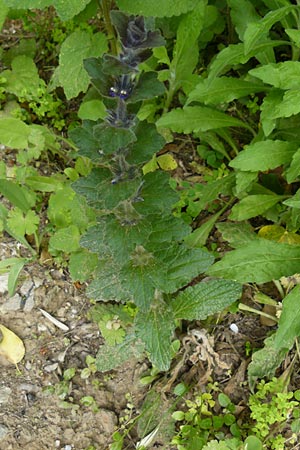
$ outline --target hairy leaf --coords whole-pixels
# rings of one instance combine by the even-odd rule
[[[265,86],[262,84],[231,77],[220,77],[212,80],[206,79],[201,80],[189,95],[186,104],[190,104],[191,102],[196,101],[209,105],[217,105],[221,103],[226,103],[253,93],[264,91],[266,90]]]
[[[94,136],[93,129],[96,123],[92,121],[87,120],[83,122],[82,127],[73,128],[75,129],[70,130],[69,135],[70,137],[79,149],[79,154],[89,158],[93,161],[98,161],[96,160],[102,159],[102,155],[100,155],[100,149],[98,141]]]
[[[165,0],[162,2],[158,0],[135,0],[133,3],[132,0],[117,0],[117,4],[120,9],[128,13],[138,15],[142,15],[146,17],[150,16],[157,17],[166,17],[175,16],[186,13],[192,10],[197,6],[198,0]]]
[[[249,384],[252,391],[258,378],[262,378],[266,377],[271,378],[275,375],[276,370],[283,360],[287,352],[287,348],[275,349],[274,343],[275,335],[273,335],[265,339],[263,348],[253,353],[251,362],[248,367],[248,374]],[[294,341],[290,341],[290,349],[292,346]]]
[[[238,119],[214,109],[202,106],[188,106],[183,109],[179,108],[172,110],[161,117],[156,123],[158,128],[169,128],[173,131],[178,132],[189,133],[201,131],[205,131],[225,127],[239,127],[250,128],[247,124]]]
[[[243,283],[251,282],[262,283],[281,278],[283,276],[289,276],[300,272],[300,246],[279,243],[262,239],[257,242],[249,243],[233,251],[226,253],[222,260],[214,264],[207,272],[211,276],[221,277],[234,280]]]
[[[104,372],[109,371],[119,366],[128,360],[134,358],[140,359],[142,357],[144,350],[144,345],[140,342],[136,340],[136,336],[134,334],[130,334],[125,338],[123,342],[117,345],[113,346],[106,344],[100,346],[99,350],[96,357],[96,367],[100,372]]]
[[[136,140],[136,136],[132,130],[128,128],[119,128],[113,127],[105,123],[94,126],[94,135],[98,142],[102,152],[106,155],[111,154],[115,152],[121,148],[127,148],[128,145]]]
[[[79,250],[81,251],[71,253],[69,262],[68,267],[71,277],[73,281],[78,281],[82,283],[88,280],[91,276],[97,266],[98,260],[97,256],[83,249]]]
[[[108,49],[106,36],[100,32],[92,35],[86,31],[76,31],[66,38],[61,47],[59,62],[59,81],[65,92],[67,99],[70,99],[77,96],[81,92],[86,92],[89,84],[89,78],[83,66],[83,59],[94,56],[100,56]]]
[[[265,17],[258,21],[249,23],[246,30],[244,35],[245,53],[247,55],[252,52],[256,45],[261,41],[267,37],[269,31],[274,24],[279,21],[287,15],[296,6],[286,6],[273,11],[268,12]]]
[[[193,286],[191,286],[180,292],[176,298],[172,300],[171,305],[175,318],[190,320],[204,320],[210,315],[212,315],[222,311],[240,297],[242,292],[242,286],[238,283],[220,279],[218,280],[214,280],[204,281]]]
[[[229,216],[230,220],[235,220],[239,221],[246,220],[250,218],[258,216],[262,214],[281,200],[287,197],[284,196],[273,195],[262,194],[260,195],[249,195],[243,198],[238,204],[234,205],[231,212]]]
[[[300,304],[299,300],[300,290],[300,286],[298,285],[283,299],[283,306],[278,325],[278,328],[275,334],[274,345],[275,350],[279,350],[284,349],[289,350],[291,345],[290,344],[294,339],[300,335]]]
[[[158,133],[155,125],[144,121],[139,123],[135,129],[136,141],[132,143],[129,147],[130,153],[126,160],[130,163],[137,164],[142,163],[148,161],[154,154],[162,149],[165,143],[165,139]]]
[[[298,82],[300,74],[300,61],[284,61],[284,62],[268,64],[262,66],[249,71],[249,74],[256,77],[260,79],[264,82],[273,86],[277,88],[284,89],[299,89],[299,84]]]
[[[150,354],[150,361],[161,371],[165,371],[169,369],[171,357],[171,339],[175,324],[172,309],[161,299],[152,302],[150,310],[146,312],[138,312],[135,321],[135,327],[137,336],[145,343],[145,348]]]
[[[297,143],[293,142],[267,139],[269,140],[261,141],[246,146],[244,150],[239,153],[229,164],[231,167],[245,171],[264,171],[276,168],[283,164],[289,163],[298,147]]]
[[[28,141],[31,131],[29,126],[19,119],[15,118],[0,118],[0,140],[1,144],[12,148],[19,149],[25,149],[28,145]]]
[[[147,73],[142,73],[139,79],[137,84],[128,99],[128,103],[134,103],[145,100],[153,98],[165,94],[165,87],[163,83],[158,80],[156,72],[145,72]]]
[[[43,9],[50,6],[54,6],[56,9],[59,16],[62,20],[67,20],[71,19],[76,15],[80,13],[91,0],[70,0],[68,3],[64,0],[4,0],[4,4],[11,8],[18,9]]]

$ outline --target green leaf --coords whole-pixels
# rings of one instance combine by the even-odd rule
[[[249,195],[244,198],[237,204],[233,207],[229,216],[230,220],[235,220],[239,221],[246,220],[250,218],[258,216],[262,214],[281,200],[285,198],[285,196],[261,194],[262,195]]]
[[[249,71],[249,74],[260,79],[267,84],[269,84],[277,88],[284,89],[299,89],[299,84],[298,82],[300,74],[300,61],[283,61],[285,62],[267,64]]]
[[[50,248],[49,246],[51,252],[51,248],[56,250],[61,251],[68,253],[74,252],[79,249],[79,244],[80,234],[77,226],[71,224],[70,226],[56,231],[51,237],[49,242]]]
[[[7,221],[7,225],[9,229],[15,234],[19,236],[31,235],[37,231],[39,222],[39,218],[34,211],[30,210],[25,213],[20,210],[16,208],[9,211]]]
[[[165,143],[165,139],[158,133],[155,125],[144,121],[139,123],[135,129],[136,141],[131,144],[129,148],[130,149],[130,153],[127,158],[127,162],[135,164],[143,163],[150,160],[154,153],[155,153],[162,149]]]
[[[38,97],[38,90],[41,86],[45,86],[44,81],[39,77],[38,70],[32,58],[24,55],[19,55],[12,60],[11,66],[11,70],[6,70],[0,75],[5,77],[7,81],[5,85],[5,89],[9,92],[19,97],[24,98],[28,100]]]
[[[28,145],[28,141],[30,134],[30,127],[23,122],[19,119],[13,118],[0,118],[0,144],[16,149],[25,149]]]
[[[214,259],[213,256],[206,251],[201,249],[190,249],[177,243],[175,243],[154,253],[155,257],[158,261],[156,272],[152,274],[155,284],[162,292],[173,293],[185,285],[198,275],[206,271],[208,267],[212,264]]]
[[[140,359],[144,352],[144,346],[141,342],[137,341],[135,335],[128,335],[123,342],[117,345],[113,346],[107,345],[108,344],[101,345],[97,354],[95,363],[97,368],[100,372],[104,372],[109,371],[119,366],[129,359],[135,358]]]
[[[226,241],[228,241],[233,248],[240,247],[252,241],[258,241],[259,238],[249,223],[233,223],[228,221],[226,222],[218,223],[216,226],[219,231],[222,235],[222,238]]]
[[[107,115],[107,113],[106,108],[102,100],[97,99],[93,99],[91,100],[83,101],[80,106],[79,110],[78,111],[78,117],[82,120],[89,120],[96,121],[99,119],[104,119]]]
[[[185,244],[190,247],[201,247],[205,245],[210,233],[219,217],[224,211],[222,208],[219,212],[211,216],[210,218],[200,225],[200,227],[196,229],[184,239]]]
[[[292,142],[268,139],[268,140],[258,142],[246,146],[229,164],[232,167],[244,171],[254,171],[252,172],[269,170],[290,162],[298,147],[297,143]]]
[[[300,169],[299,171],[300,163],[300,148],[294,153],[290,167],[285,171],[286,179],[289,184],[296,181],[298,178],[300,174]]]
[[[25,258],[17,258],[17,261],[13,264],[10,267],[9,275],[8,280],[8,290],[9,296],[13,296],[15,292],[19,276],[20,273],[24,266],[29,260]]]
[[[190,104],[191,102],[196,101],[209,105],[217,105],[221,103],[227,103],[245,96],[258,92],[265,91],[266,87],[262,84],[243,80],[238,78],[228,77],[220,77],[212,80],[206,79],[202,79],[195,88],[189,95],[186,104]]]
[[[255,6],[250,1],[246,0],[227,0],[227,3],[230,8],[230,15],[236,31],[241,41],[243,41],[244,35],[248,24],[252,22],[257,22],[260,18],[255,9]]]
[[[137,102],[153,98],[165,94],[165,88],[164,84],[160,82],[157,78],[157,72],[148,72],[142,73],[137,84],[134,89],[127,101],[129,103],[137,103]]]
[[[6,0],[0,0],[0,30],[1,30],[3,25],[6,18],[6,16],[9,10],[8,6],[6,6],[4,2]]]
[[[64,90],[67,100],[77,96],[81,92],[86,92],[89,84],[89,77],[83,66],[83,59],[94,56],[101,56],[107,49],[107,38],[103,33],[99,32],[93,35],[86,31],[75,31],[65,39],[61,47],[59,62],[59,81]]]
[[[136,141],[136,137],[134,133],[131,129],[127,128],[119,128],[113,127],[105,123],[94,126],[94,135],[97,140],[103,154],[107,155],[115,152],[121,148],[125,148],[132,142]]]
[[[56,9],[59,16],[62,20],[67,20],[71,19],[76,15],[80,13],[91,0],[72,0],[66,3],[66,0],[4,0],[4,4],[11,8],[16,9],[43,9],[50,6],[54,6]]]
[[[171,305],[176,319],[195,320],[204,320],[209,316],[218,313],[226,308],[234,302],[241,296],[242,290],[242,286],[238,283],[220,279],[218,280],[214,280],[204,281],[193,286],[191,286],[180,292],[176,298],[172,300]]]
[[[169,370],[171,357],[171,339],[175,326],[172,309],[161,299],[157,299],[156,301],[152,301],[150,310],[146,312],[138,312],[135,319],[135,328],[138,339],[139,337],[145,344],[145,348],[150,354],[149,358],[154,365],[161,371]]]
[[[182,17],[177,29],[176,38],[173,54],[173,58],[170,65],[170,85],[169,89],[174,92],[181,86],[182,86],[188,77],[193,71],[199,59],[199,53],[197,40],[203,28],[207,1],[200,0],[195,8],[189,13]]]
[[[300,246],[279,243],[262,239],[249,243],[233,251],[226,253],[222,260],[216,263],[206,272],[212,276],[235,280],[242,283],[254,282],[259,283],[264,283],[272,280],[281,278],[283,276],[289,276],[300,272]]]
[[[274,110],[272,115],[270,116],[273,118],[290,117],[290,116],[298,114],[300,112],[300,108],[299,104],[300,100],[300,90],[298,89],[291,89],[286,92],[283,97],[282,101],[278,104]]]
[[[284,201],[283,204],[288,206],[292,208],[300,209],[300,191],[298,190],[294,196]]]
[[[117,0],[116,2],[118,6],[121,10],[131,14],[138,15],[142,15],[146,17],[152,16],[155,17],[167,17],[180,15],[192,10],[197,6],[198,0],[165,0],[162,2],[158,0],[135,0],[133,3],[132,0]]]
[[[285,348],[288,352],[294,339],[300,335],[300,305],[299,301],[300,287],[298,284],[283,300],[283,306],[278,325],[278,328],[275,334],[274,345],[274,349],[278,351]]]
[[[113,178],[112,173],[107,169],[101,168],[97,168],[92,170],[90,174],[86,177],[82,177],[71,185],[75,192],[86,197],[87,203],[91,206],[97,209],[111,209],[117,206],[121,202],[135,196],[140,184],[140,180],[136,179],[113,184],[111,182]],[[174,204],[177,199],[177,195],[176,197]]]
[[[188,106],[183,109],[179,108],[172,110],[161,117],[156,123],[158,128],[169,128],[173,131],[188,134],[193,132],[204,131],[226,127],[237,127],[250,128],[247,124],[238,119],[232,117],[226,114],[208,107],[200,106]]]
[[[267,38],[268,33],[272,26],[286,16],[290,12],[296,7],[294,6],[286,6],[273,11],[268,12],[265,17],[258,21],[249,23],[246,30],[244,35],[245,53],[247,55],[252,52],[256,45],[261,41]]]
[[[276,370],[282,362],[288,350],[285,348],[276,349],[274,346],[275,335],[273,335],[265,339],[263,348],[253,353],[251,362],[248,367],[248,376],[250,388],[253,391],[254,386],[257,379],[266,377],[271,378],[275,375]],[[290,342],[290,347],[293,345],[293,341]]]
[[[0,191],[2,195],[8,199],[11,203],[22,211],[27,212],[33,205],[26,195],[24,189],[14,182],[10,180],[0,179]]]
[[[89,297],[96,301],[107,302],[115,301],[116,302],[125,302],[129,300],[133,300],[131,297],[131,293],[127,292],[122,282],[120,275],[120,271],[121,269],[116,260],[111,258],[112,257],[108,257],[104,260],[99,261],[96,272],[95,273],[93,282],[89,285],[87,289],[87,293]]]
[[[73,141],[79,149],[79,155],[90,158],[93,161],[97,161],[103,157],[100,154],[100,149],[98,141],[94,136],[93,130],[96,123],[91,121],[87,120],[83,122],[82,127],[78,127],[73,129],[69,131],[69,136]]]
[[[47,192],[54,192],[60,190],[62,187],[62,182],[55,178],[55,176],[51,177],[43,176],[30,176],[26,178],[25,183],[34,190],[36,191]]]
[[[71,277],[73,281],[78,281],[82,283],[88,280],[91,276],[97,266],[98,260],[97,255],[91,253],[84,250],[80,250],[82,251],[76,252],[71,254],[70,259],[68,265],[69,272]]]

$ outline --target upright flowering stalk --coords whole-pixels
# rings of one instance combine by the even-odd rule
[[[163,94],[165,90],[164,85],[158,80],[155,71],[140,72],[139,65],[151,55],[151,48],[164,45],[164,40],[159,31],[148,29],[144,17],[128,16],[119,11],[111,11],[111,17],[119,38],[119,56],[107,54],[100,58],[89,58],[83,63],[89,75],[97,97],[103,101],[108,113],[104,120],[93,121],[89,120],[83,121],[82,126],[71,131],[71,137],[76,144],[81,155],[90,158],[94,166],[89,174],[73,183],[74,190],[85,197],[89,205],[94,208],[97,216],[97,224],[90,227],[81,240],[81,245],[98,256],[98,266],[88,290],[89,294],[95,301],[134,302],[138,309],[128,348],[128,357],[132,349],[132,340],[142,341],[153,362],[164,371],[168,367],[171,356],[170,339],[176,323],[168,302],[170,295],[187,284],[194,277],[205,270],[211,262],[211,256],[199,249],[189,249],[182,242],[191,229],[172,214],[172,208],[179,196],[170,187],[168,174],[160,171],[143,174],[142,168],[164,145],[164,138],[157,132],[155,124],[144,121],[139,121],[136,114],[144,101]],[[99,370],[102,363],[99,356]]]

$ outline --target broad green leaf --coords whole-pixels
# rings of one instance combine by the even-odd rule
[[[28,186],[37,191],[46,192],[54,192],[60,190],[63,186],[62,181],[60,181],[54,177],[40,176],[36,175],[38,176],[31,176],[27,177],[25,181]]]
[[[81,284],[89,279],[96,268],[98,261],[98,259],[96,255],[86,251],[82,249],[81,251],[77,252],[71,254],[68,264],[68,269],[71,277],[73,281],[79,281]]]
[[[246,146],[229,164],[232,167],[244,171],[253,171],[253,172],[270,170],[290,162],[298,147],[297,143],[285,141],[267,139],[267,140],[254,143]]]
[[[248,367],[248,376],[250,388],[253,391],[255,383],[258,378],[262,378],[266,377],[271,378],[275,375],[276,370],[282,362],[288,350],[285,346],[285,348],[275,349],[274,342],[276,334],[265,339],[263,348],[259,350],[254,352],[252,356],[252,360]],[[292,339],[290,343],[290,349],[294,342]]]
[[[0,0],[0,30],[1,30],[3,25],[6,18],[7,12],[8,14],[9,9],[7,5],[5,5],[5,0]]]
[[[152,301],[150,310],[146,312],[138,312],[138,313],[135,319],[135,328],[138,339],[139,337],[145,344],[145,348],[150,354],[149,358],[154,365],[161,371],[165,371],[169,369],[171,357],[171,339],[175,326],[175,324],[172,309],[161,299]]]
[[[113,261],[111,257],[107,257],[99,261],[98,265],[97,270],[94,275],[94,279],[87,289],[87,293],[89,297],[96,301],[106,302],[110,302],[114,301],[123,303],[130,300],[133,301],[131,293],[127,292],[124,286],[120,277],[120,267],[117,263],[115,259]]]
[[[134,2],[131,0],[117,0],[116,2],[118,6],[121,10],[131,14],[142,15],[146,17],[150,16],[157,17],[167,17],[180,15],[192,10],[197,6],[198,0],[165,0],[162,2],[158,0],[135,0]]]
[[[275,108],[271,117],[275,118],[288,117],[298,114],[300,111],[300,90],[298,89],[291,89],[284,93],[282,101]]]
[[[197,200],[192,204],[188,206],[187,211],[192,217],[196,217],[202,210],[206,208],[207,204],[218,198],[220,194],[229,195],[232,193],[232,189],[235,183],[235,178],[234,174],[231,174],[206,184],[207,185],[201,185],[201,189],[199,189],[199,200]]]
[[[222,238],[230,244],[232,248],[240,247],[250,242],[254,241],[258,241],[259,239],[257,235],[254,231],[250,224],[245,222],[243,223],[235,223],[227,221],[227,222],[218,223],[216,226],[218,230],[222,235]]]
[[[107,49],[107,38],[103,33],[99,32],[93,35],[86,31],[75,31],[65,39],[61,47],[59,62],[59,81],[65,92],[67,99],[70,99],[77,96],[81,92],[86,92],[89,84],[89,77],[83,66],[83,59],[94,56],[101,56]]]
[[[299,89],[300,65],[300,61],[284,61],[284,62],[268,64],[251,70],[250,69],[249,74],[260,79],[267,84],[269,84],[277,88],[284,89]]]
[[[235,220],[239,221],[246,220],[250,218],[258,216],[262,214],[281,200],[286,196],[261,194],[262,195],[249,195],[239,201],[239,203],[234,206],[229,216],[230,220]]]
[[[100,152],[99,144],[93,133],[93,129],[96,123],[85,119],[82,126],[73,129],[69,131],[69,136],[77,146],[79,150],[79,155],[90,158],[93,162],[103,158]]]
[[[133,131],[129,128],[121,128],[113,127],[105,123],[94,126],[94,135],[98,142],[102,152],[106,155],[111,154],[122,148],[127,148],[128,145],[136,141],[136,137]]]
[[[233,251],[226,253],[222,260],[216,263],[206,272],[212,276],[235,280],[242,283],[254,282],[259,283],[264,283],[272,280],[281,278],[283,276],[289,276],[300,272],[300,246],[279,243],[262,239],[249,243]]]
[[[75,192],[85,197],[89,205],[97,209],[111,209],[117,206],[121,202],[130,198],[134,197],[140,185],[140,179],[119,182],[112,185],[113,175],[108,169],[100,168],[94,168],[87,177],[83,177],[73,183],[72,186]],[[177,195],[176,197],[174,204],[177,199]]]
[[[286,6],[273,11],[268,12],[265,17],[258,21],[249,23],[246,30],[244,35],[245,53],[247,55],[252,52],[256,45],[261,41],[266,38],[272,26],[286,16],[290,12],[296,7],[294,6]]]
[[[250,191],[255,181],[256,182],[258,178],[258,172],[242,171],[236,170],[236,196],[239,197],[239,195]]]
[[[284,201],[283,204],[288,206],[292,208],[300,209],[300,191],[298,190],[294,196]]]
[[[286,179],[289,184],[296,181],[298,178],[300,174],[300,147],[294,154],[292,158],[292,161],[289,167],[286,171],[285,173],[286,177]]]
[[[266,89],[264,85],[253,81],[246,81],[242,79],[230,77],[220,77],[212,80],[206,79],[202,79],[192,92],[189,94],[186,105],[194,101],[196,101],[209,105],[217,105],[221,103],[227,103],[239,98],[258,92],[265,91]]]
[[[298,47],[300,47],[300,30],[296,29],[287,28],[286,27],[285,32],[291,39],[295,44]]]
[[[11,8],[16,9],[42,9],[46,8],[50,6],[54,6],[59,16],[63,20],[67,20],[71,19],[76,15],[80,13],[91,0],[70,0],[67,2],[64,0],[3,0],[5,5]]]
[[[156,271],[151,274],[151,275],[155,281],[155,286],[163,292],[170,293],[176,292],[180,288],[187,284],[195,277],[201,273],[205,272],[212,263],[214,259],[212,255],[207,251],[200,249],[190,249],[182,245],[176,243],[153,253],[157,262]]]
[[[242,292],[242,286],[238,283],[226,280],[219,279],[217,280],[211,280],[199,283],[194,286],[191,286],[180,292],[176,298],[172,300],[171,305],[175,318],[189,320],[204,320],[209,316],[221,312],[240,297]]]
[[[89,120],[96,121],[99,119],[104,119],[107,115],[106,108],[104,104],[101,100],[97,99],[91,100],[83,101],[80,106],[79,110],[78,111],[78,117],[82,120]]]
[[[165,143],[165,140],[162,135],[158,133],[155,125],[144,121],[139,123],[135,129],[136,141],[132,143],[129,147],[130,152],[127,158],[127,161],[132,164],[138,164],[143,163],[150,160],[154,154],[162,149]]]
[[[11,64],[11,70],[6,70],[0,75],[5,77],[7,81],[5,85],[5,89],[9,92],[21,98],[25,98],[27,100],[38,97],[38,91],[39,87],[45,85],[44,81],[40,79],[37,68],[32,58],[24,55],[21,55],[14,58]]]
[[[254,6],[251,1],[245,0],[227,0],[227,3],[230,8],[230,15],[236,31],[241,41],[243,41],[244,35],[248,24],[252,22],[257,22],[260,18],[256,11]]]
[[[300,335],[300,304],[299,300],[300,290],[300,286],[298,285],[283,299],[283,306],[278,325],[278,328],[275,334],[274,345],[275,350],[287,349],[287,352],[290,348],[290,344],[294,339]]]
[[[283,94],[282,90],[276,89],[272,89],[265,97],[261,106],[261,114],[260,118],[261,120],[262,126],[265,136],[269,136],[274,129],[276,125],[277,120],[273,117],[273,113],[280,104],[282,100]]]
[[[140,360],[144,352],[144,345],[140,342],[136,340],[136,336],[132,334],[127,336],[122,343],[112,346],[105,344],[100,346],[99,350],[96,357],[96,367],[100,372],[104,372],[109,371],[119,366],[125,362],[130,359],[136,358]]]
[[[30,127],[19,119],[15,118],[0,118],[0,144],[10,147],[14,149],[25,149],[28,145],[28,141],[30,134]]]
[[[28,261],[28,259],[22,258],[18,258],[18,261],[11,265],[9,273],[8,282],[8,292],[11,297],[14,295],[16,288],[20,272],[21,272],[24,266]]]
[[[69,227],[63,228],[56,231],[51,237],[49,243],[49,248],[51,252],[51,248],[52,249],[69,253],[77,251],[79,248],[79,244],[80,234],[78,228],[74,225],[70,225]]]
[[[222,208],[219,212],[211,216],[210,218],[200,225],[200,227],[196,229],[184,239],[184,241],[187,246],[195,248],[196,247],[202,247],[205,245],[210,233],[216,222],[220,216],[224,211]]]
[[[13,181],[10,180],[0,179],[0,191],[2,195],[8,199],[11,203],[22,211],[27,212],[33,205],[28,198],[25,193],[24,189]]]
[[[209,67],[208,78],[210,80],[216,79],[214,78],[223,74],[236,65],[240,64],[244,64],[252,57],[257,57],[270,48],[284,44],[283,41],[268,40],[270,41],[259,43],[258,42],[249,54],[245,55],[244,47],[244,43],[231,44],[227,47],[221,50],[213,61]]]
[[[15,234],[19,236],[30,235],[37,232],[39,221],[39,216],[36,215],[34,211],[30,210],[26,212],[23,212],[18,208],[10,210],[7,220],[7,225],[9,229]]]
[[[175,45],[173,53],[173,58],[170,65],[170,76],[169,80],[170,85],[169,89],[175,92],[184,82],[193,71],[199,59],[199,52],[197,42],[197,40],[201,32],[204,25],[204,20],[207,0],[199,0],[197,6],[189,13],[182,17],[177,30]]]
[[[250,128],[247,124],[238,119],[214,109],[202,106],[188,106],[183,109],[179,108],[172,110],[161,117],[156,123],[158,128],[169,128],[175,132],[184,133],[188,134],[193,132],[204,131],[226,127],[237,127]]]
[[[152,72],[148,72],[142,73],[137,84],[128,99],[128,103],[136,103],[145,100],[160,96],[164,94],[166,90],[164,84],[160,82],[157,78],[156,72]]]

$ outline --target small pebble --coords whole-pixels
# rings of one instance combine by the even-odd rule
[[[239,329],[237,325],[234,323],[232,323],[229,328],[230,328],[231,331],[236,334],[239,333]]]
[[[0,404],[7,403],[12,392],[10,388],[5,386],[1,386],[3,387],[0,387]]]
[[[7,435],[9,431],[8,427],[3,424],[0,424],[0,439],[2,439]]]

